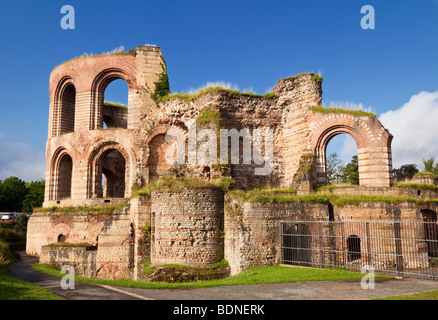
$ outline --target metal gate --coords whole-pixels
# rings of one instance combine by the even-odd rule
[[[438,279],[438,232],[437,221],[426,221],[422,222],[390,221],[350,221],[346,222],[322,221],[280,221],[280,263],[285,264],[318,267],[340,267],[359,272],[363,266],[371,266],[375,272],[406,277],[418,277],[432,279]]]

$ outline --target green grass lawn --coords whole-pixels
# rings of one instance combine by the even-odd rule
[[[434,291],[423,292],[412,294],[396,296],[392,296],[381,298],[377,298],[372,300],[438,300],[438,290],[434,290]]]
[[[63,300],[46,290],[17,278],[13,277],[9,274],[5,268],[0,268],[0,300]]]
[[[308,268],[277,266],[270,266],[266,267],[258,267],[248,269],[237,275],[225,279],[213,280],[185,283],[145,282],[130,280],[131,279],[112,280],[89,278],[75,277],[75,281],[96,284],[101,284],[126,287],[156,289],[186,289],[222,286],[257,284],[294,282],[323,281],[346,280],[359,280],[365,275],[360,273],[340,270]],[[36,263],[33,269],[60,277],[66,274],[61,274],[59,269],[49,265]],[[376,276],[377,279],[392,278],[387,276]]]

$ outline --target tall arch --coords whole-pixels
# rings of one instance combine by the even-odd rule
[[[72,187],[73,165],[73,160],[69,153],[65,150],[67,149],[61,148],[54,154],[50,168],[51,173],[50,177],[51,177],[49,184],[49,200],[60,200],[72,197]]]
[[[316,170],[317,184],[320,185],[327,184],[327,165],[326,161],[327,157],[327,147],[330,141],[336,136],[342,134],[346,134],[353,138],[356,143],[358,152],[358,154],[360,149],[365,147],[364,142],[365,138],[361,136],[360,132],[355,128],[343,125],[337,125],[330,127],[323,131],[316,143],[315,150],[315,160]],[[359,172],[359,184],[361,184],[361,180],[363,172],[361,169],[362,163],[358,160]]]
[[[66,76],[58,82],[55,92],[53,104],[52,109],[52,118],[51,122],[53,136],[60,135],[67,133],[74,132],[75,128],[76,108],[76,88],[74,80],[70,76]]]
[[[109,122],[116,127],[128,128],[130,114],[135,108],[134,104],[138,100],[134,97],[137,93],[137,81],[134,73],[130,69],[125,70],[121,68],[114,67],[110,67],[101,71],[94,79],[91,90],[92,92],[92,101],[90,113],[91,119],[90,129],[103,128],[104,120]],[[105,90],[110,83],[119,79],[124,80],[128,86],[128,106],[127,113],[123,111],[123,116],[117,116],[121,119],[117,119],[116,112],[109,107],[105,109]]]

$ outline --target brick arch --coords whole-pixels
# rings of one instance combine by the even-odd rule
[[[131,68],[123,68],[111,66],[101,70],[94,78],[91,86],[92,98],[90,114],[91,116],[91,129],[102,128],[103,116],[104,94],[107,87],[112,81],[120,79],[125,81],[128,86],[128,120],[129,118],[129,114],[132,109],[136,108],[135,104],[137,100],[132,96],[137,95],[138,85],[135,73],[135,70],[131,70]]]
[[[52,156],[50,166],[50,171],[49,175],[50,179],[48,183],[49,196],[49,200],[61,200],[65,196],[67,196],[67,187],[70,191],[68,196],[71,197],[72,185],[72,179],[74,166],[75,162],[74,157],[65,147],[61,147],[56,150]],[[66,158],[64,157],[69,157],[71,160],[71,168],[67,167],[63,168],[63,162]],[[68,180],[66,182],[67,173],[70,175]],[[64,172],[66,170],[71,172]],[[63,186],[60,185],[63,184]]]
[[[392,137],[378,120],[369,118],[363,119],[344,114],[331,114],[320,119],[314,126],[308,148],[314,151],[314,164],[313,168],[316,178],[316,185],[322,185],[327,183],[326,166],[326,148],[331,139],[337,135],[342,134],[347,134],[353,138],[357,145],[359,173],[359,182],[361,186],[388,187],[391,185],[391,173],[392,169],[391,148],[390,148]]]
[[[124,193],[123,197],[129,196],[131,183],[130,182],[133,176],[132,169],[134,167],[135,157],[132,152],[130,154],[125,147],[118,143],[113,141],[103,141],[105,142],[96,143],[94,148],[92,147],[88,157],[87,193],[87,198],[95,198],[100,196],[101,190],[100,191],[102,173],[104,169],[102,163],[106,156],[113,151],[116,151],[120,153],[124,159]]]
[[[75,131],[74,130],[75,113],[76,109],[75,107],[76,103],[76,83],[73,77],[68,75],[61,78],[57,83],[55,88],[51,105],[52,112],[51,123],[51,127],[50,131],[51,136],[57,136],[66,133]],[[73,88],[73,91],[70,90]]]

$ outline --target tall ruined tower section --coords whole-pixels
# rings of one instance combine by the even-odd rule
[[[167,72],[160,48],[153,46],[139,46],[132,52],[80,57],[64,63],[53,70],[50,77],[50,97],[49,128],[46,152],[46,179],[45,206],[99,204],[101,198],[125,198],[130,196],[132,185],[146,175],[144,171],[145,151],[139,131],[152,128],[158,120],[159,108],[151,98],[151,94],[161,73]],[[114,106],[105,103],[105,88],[116,79],[123,79],[128,85],[128,106]],[[106,180],[102,187],[102,179]]]
[[[275,93],[279,98],[277,104],[283,108],[283,116],[284,128],[282,134],[282,139],[283,143],[282,154],[283,159],[288,159],[284,163],[284,180],[287,187],[292,186],[294,178],[300,175],[299,171],[303,171],[303,175],[308,174],[309,168],[303,168],[306,164],[305,155],[313,154],[313,150],[308,149],[308,141],[311,127],[308,121],[309,107],[321,105],[322,99],[322,88],[320,78],[312,74],[305,74],[303,75],[279,80],[273,89]],[[297,181],[298,184],[302,181]]]

